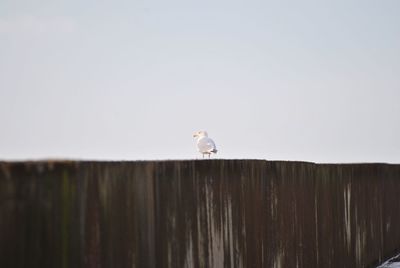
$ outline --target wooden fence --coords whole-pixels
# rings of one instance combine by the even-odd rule
[[[400,165],[374,164],[319,164],[300,162],[249,160],[194,160],[188,161],[89,162],[0,162],[0,267],[66,268],[95,267],[278,267],[286,268],[303,267],[343,268],[371,267],[400,249]]]

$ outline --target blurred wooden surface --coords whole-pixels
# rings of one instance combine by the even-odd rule
[[[374,164],[316,164],[312,163],[252,160],[195,160],[191,161],[95,162],[0,162],[0,267],[89,267],[302,267],[344,268],[369,267],[400,248],[400,165]]]

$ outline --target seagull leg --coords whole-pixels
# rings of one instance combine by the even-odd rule
[[[202,157],[204,160],[204,153],[202,153]]]
[[[210,154],[211,156],[210,152],[208,155],[208,159],[210,159]]]

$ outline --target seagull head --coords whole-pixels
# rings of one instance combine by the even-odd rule
[[[208,135],[206,131],[198,131],[194,133],[193,136],[193,137],[198,138],[203,137],[207,137]]]

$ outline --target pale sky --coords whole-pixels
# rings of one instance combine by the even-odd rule
[[[215,141],[219,151],[216,158],[247,158],[316,161],[321,162],[400,162],[400,0],[314,1],[235,1],[231,0],[175,1],[107,1],[46,0],[36,1],[0,0],[0,160],[58,158],[130,160],[149,159],[188,159],[199,158],[192,135],[195,131],[206,130]]]

